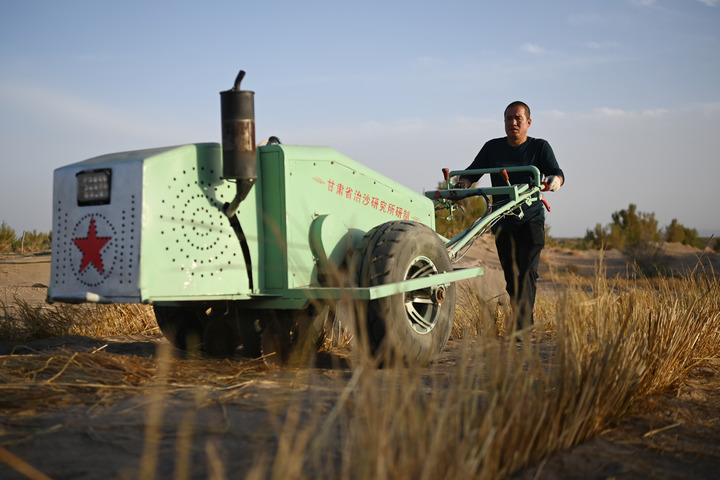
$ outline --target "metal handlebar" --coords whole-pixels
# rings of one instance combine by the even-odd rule
[[[452,261],[456,261],[458,253],[477,236],[485,232],[504,216],[512,214],[524,204],[530,205],[537,201],[542,201],[547,209],[550,210],[541,192],[547,190],[547,184],[541,181],[540,170],[534,166],[519,166],[515,167],[447,171],[449,169],[443,169],[443,175],[447,189],[440,189],[425,192],[425,196],[431,199],[436,203],[448,208],[453,209],[452,202],[472,196],[507,195],[509,200],[500,206],[495,207],[476,220],[469,228],[447,241],[445,245]],[[459,175],[483,175],[486,174],[501,174],[509,185],[498,187],[468,188],[454,188],[450,183],[450,179]],[[529,172],[532,178],[530,183],[510,184],[508,173],[516,172]]]

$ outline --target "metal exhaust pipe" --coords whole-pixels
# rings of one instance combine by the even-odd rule
[[[223,164],[223,178],[229,180],[235,180],[237,184],[238,204],[246,197],[257,179],[257,159],[255,137],[254,92],[240,90],[240,84],[246,73],[242,69],[238,74],[232,89],[220,92],[221,100],[222,140]]]
[[[254,290],[254,285],[252,273],[252,261],[248,243],[237,216],[240,203],[245,199],[257,179],[257,157],[255,139],[254,92],[240,90],[240,84],[245,75],[245,71],[241,70],[236,77],[233,89],[220,92],[221,100],[222,143],[223,163],[223,179],[236,182],[236,193],[234,199],[229,203],[224,204],[223,209],[239,241],[246,266],[249,290]]]

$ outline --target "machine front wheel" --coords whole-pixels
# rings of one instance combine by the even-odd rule
[[[400,356],[405,362],[418,365],[425,365],[433,360],[445,346],[449,338],[454,318],[456,292],[454,283],[439,283],[433,286],[369,301],[367,308],[367,339],[373,354],[386,362]],[[451,271],[452,267],[444,245],[439,236],[430,228],[420,223],[404,221],[392,221],[379,226],[369,232],[366,237],[367,245],[360,272],[362,286],[374,286],[431,276]]]

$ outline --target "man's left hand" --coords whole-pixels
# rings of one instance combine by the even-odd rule
[[[564,182],[564,180],[561,176],[557,175],[551,175],[546,178],[546,181],[548,185],[548,190],[552,192],[556,191],[561,187]]]

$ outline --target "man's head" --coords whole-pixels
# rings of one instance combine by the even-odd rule
[[[531,122],[529,107],[524,102],[516,101],[508,105],[505,110],[504,115],[505,129],[508,139],[508,144],[515,146],[519,145],[525,142],[527,138],[527,132]]]

